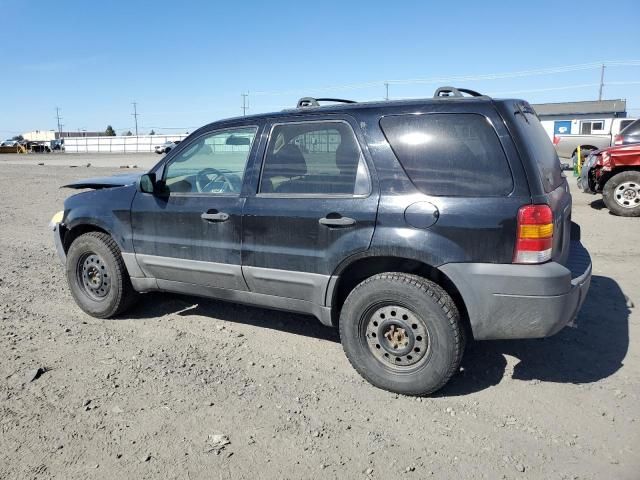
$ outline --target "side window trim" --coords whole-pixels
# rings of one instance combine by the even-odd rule
[[[268,127],[268,133],[259,163],[259,171],[256,194],[256,197],[263,198],[340,198],[344,199],[361,198],[367,198],[373,193],[373,182],[371,172],[359,139],[352,125],[346,120],[342,118],[318,118],[320,119],[304,120],[298,119],[272,122]],[[275,128],[279,126],[294,125],[306,125],[314,123],[340,123],[346,125],[353,137],[358,149],[359,154],[358,171],[362,165],[365,172],[368,189],[366,193],[360,194],[353,193],[349,194],[307,193],[289,193],[267,192],[261,192],[264,169],[269,147]],[[358,180],[356,176],[356,184],[354,184],[354,190]]]
[[[255,128],[255,133],[246,158],[244,168],[243,175],[241,180],[242,184],[241,191],[237,193],[233,192],[224,193],[208,192],[171,192],[171,196],[190,197],[210,197],[214,196],[221,197],[239,197],[242,193],[242,188],[246,181],[252,155],[256,149],[258,142],[256,140],[260,133],[260,126],[256,124],[249,124],[245,125],[237,125],[207,130],[187,142],[182,140],[180,149],[175,151],[175,154],[167,161],[162,163],[154,171],[162,173],[162,182],[165,183],[168,167],[174,163],[182,152],[188,150],[190,146],[201,139],[206,136],[212,136],[232,130]]]

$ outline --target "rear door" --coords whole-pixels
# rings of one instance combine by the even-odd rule
[[[354,125],[350,118],[331,116],[302,121],[297,118],[284,119],[270,125],[270,134],[264,148],[262,165],[255,180],[256,193],[247,197],[244,207],[242,259],[243,273],[250,290],[255,292],[304,300],[322,305],[328,281],[340,262],[349,256],[368,249],[374,232],[378,198],[377,187],[372,177]]]

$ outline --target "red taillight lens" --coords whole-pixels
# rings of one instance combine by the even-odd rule
[[[512,263],[531,264],[542,263],[551,259],[553,243],[553,213],[551,209],[548,205],[527,205],[520,208],[518,212],[517,223],[517,233],[516,244]]]
[[[622,135],[619,134],[614,137],[614,145],[619,145],[623,144],[623,139]]]
[[[560,143],[561,137],[555,136],[553,138],[553,144],[556,145]]]

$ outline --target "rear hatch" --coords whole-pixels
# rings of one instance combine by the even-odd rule
[[[551,141],[541,124],[534,110],[525,100],[496,100],[495,104],[506,124],[516,145],[526,173],[531,193],[532,204],[548,204],[553,212],[554,227],[552,261],[567,265],[569,255],[571,235],[571,212],[572,202],[568,184],[562,171],[559,159]]]

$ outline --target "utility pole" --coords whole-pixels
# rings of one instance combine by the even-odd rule
[[[249,109],[248,95],[250,95],[247,93],[243,93],[241,94],[242,98],[242,106],[243,116],[246,116],[246,110]]]
[[[389,99],[389,84],[390,83],[386,82],[384,83],[386,92],[385,96],[385,100],[388,101]]]
[[[138,136],[138,118],[136,118],[140,115],[137,112],[137,102],[133,102],[132,104],[134,109],[134,113],[131,115],[134,116],[135,124],[135,135]]]
[[[601,73],[600,80],[599,93],[598,100],[600,101],[602,100],[602,96],[604,84],[604,78],[605,66],[603,63],[601,66]]]
[[[62,137],[62,129],[61,131],[62,126],[61,122],[60,122],[62,118],[60,115],[60,108],[58,107],[56,107],[56,114],[58,131],[58,135],[59,135],[58,139],[60,140]]]

